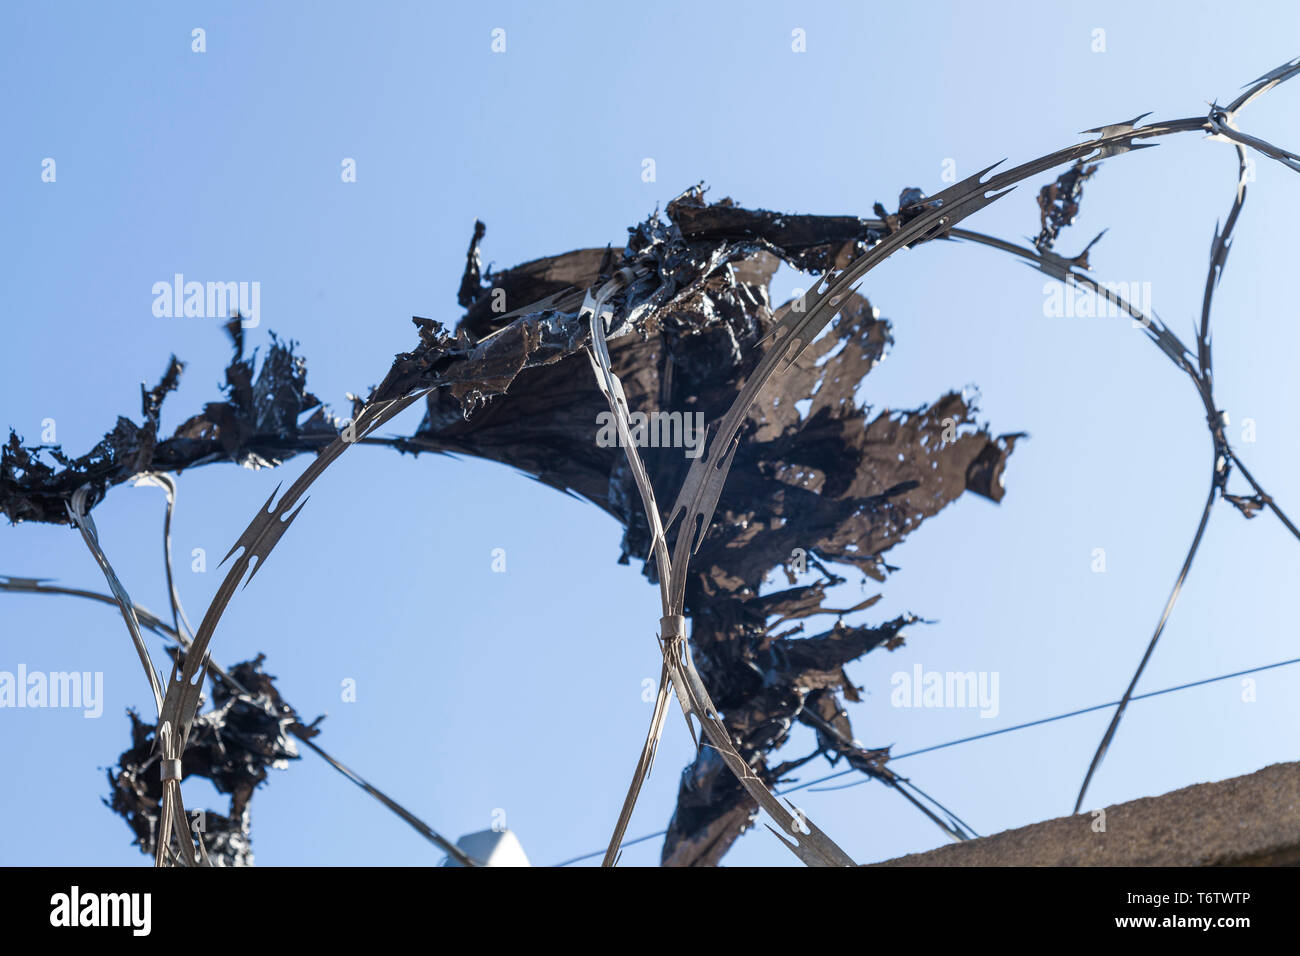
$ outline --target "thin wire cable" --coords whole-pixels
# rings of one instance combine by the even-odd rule
[[[891,762],[987,738],[1025,729],[1116,706],[1121,701],[1115,700],[1036,720],[913,750],[890,758]],[[1202,679],[1132,696],[1129,701],[1138,701],[1229,679],[1300,663],[1299,657]],[[778,795],[783,795],[856,772],[854,767],[776,791]],[[562,867],[601,855],[605,850],[598,850],[557,863],[555,867]],[[668,830],[662,830],[621,843],[626,847],[665,835]],[[853,787],[869,782],[872,778],[867,777],[842,787],[824,788],[812,792],[827,792]]]

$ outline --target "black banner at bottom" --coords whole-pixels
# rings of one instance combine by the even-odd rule
[[[1224,943],[1261,929],[1273,934],[1294,926],[1296,870],[1288,868],[1192,869],[1075,869],[871,868],[856,873],[799,871],[774,880],[774,871],[726,868],[690,876],[629,867],[598,875],[585,868],[556,871],[542,884],[534,883],[531,870],[495,874],[443,868],[371,869],[260,868],[240,870],[0,868],[0,924],[9,943],[44,935],[133,943],[149,939],[258,945],[270,942],[342,943],[431,930],[493,940],[508,927],[533,942],[569,944],[586,934],[609,940],[610,920],[644,930],[647,924],[669,929],[669,920],[715,921],[717,934],[738,931],[750,939],[789,927],[810,943],[816,931],[796,917],[812,915],[839,940],[847,933],[930,942],[948,937],[969,939],[974,930],[984,942],[1106,936],[1182,939],[1193,933]]]

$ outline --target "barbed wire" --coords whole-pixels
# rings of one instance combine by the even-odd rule
[[[890,763],[928,753],[1047,724],[1116,706],[1120,701],[1114,700],[974,735],[955,739],[890,756]],[[1137,701],[1156,697],[1221,681],[1300,663],[1299,657],[1201,679],[1132,696],[1130,700]],[[777,795],[784,795],[804,789],[814,792],[831,792],[856,787],[871,782],[871,778],[863,778],[839,787],[812,789],[818,784],[858,772],[855,767],[840,771],[777,790]],[[559,862],[553,866],[562,867],[603,855],[605,850],[597,850]],[[667,830],[661,830],[622,842],[624,848],[667,834]]]
[[[468,856],[460,847],[448,840],[415,814],[323,748],[312,739],[312,734],[299,721],[288,728],[303,744],[323,759],[334,769],[403,820],[427,840],[465,866],[480,866],[480,862]],[[48,584],[49,579],[23,578],[0,574],[0,592],[74,596],[114,606],[118,603],[112,596],[93,591]],[[191,641],[185,634],[167,624],[143,606],[136,604],[131,606],[140,626],[186,650],[191,647]],[[234,692],[255,702],[256,695],[216,662],[210,662],[209,671],[214,680],[220,680]]]
[[[1212,104],[1209,115],[1138,125],[1145,116],[1085,131],[1094,137],[994,175],[992,165],[935,195],[904,202],[884,233],[860,257],[828,270],[800,300],[801,307],[784,313],[768,332],[754,370],[711,436],[705,454],[693,462],[666,519],[662,521],[649,480],[631,441],[621,441],[652,527],[651,550],[658,565],[663,607],[659,635],[664,667],[655,714],[604,861],[612,865],[661,735],[671,685],[690,724],[692,716],[743,788],[786,832],[782,841],[807,863],[851,865],[851,858],[800,813],[792,814],[774,798],[811,783],[774,793],[740,756],[693,663],[685,629],[685,592],[690,559],[704,540],[739,443],[739,431],[762,386],[788,369],[838,313],[864,276],[895,252],[932,239],[953,237],[956,224],[1005,195],[1018,183],[1056,166],[1106,158],[1155,144],[1136,141],[1196,130],[1235,145],[1241,166],[1235,200],[1223,233],[1216,228],[1195,356],[1162,323],[1147,324],[1147,333],[1172,361],[1191,376],[1204,403],[1216,450],[1211,486],[1194,539],[1155,631],[1124,695],[1117,701],[929,748],[933,750],[1112,706],[1118,707],[1088,770],[1075,807],[1076,813],[1130,701],[1185,688],[1135,695],[1134,690],[1170,616],[1199,545],[1213,504],[1222,496],[1248,515],[1266,506],[1299,538],[1300,533],[1240,462],[1226,440],[1212,390],[1209,325],[1213,289],[1221,276],[1233,229],[1244,199],[1245,146],[1300,172],[1300,156],[1237,130],[1235,112],[1260,95],[1300,72],[1300,59],[1293,59],[1260,78],[1226,108]],[[441,384],[437,370],[399,363],[347,426],[277,500],[278,487],[236,541],[225,559],[238,553],[196,631],[184,623],[192,637],[181,637],[182,612],[168,567],[175,639],[189,651],[169,682],[166,716],[160,703],[160,736],[173,729],[164,763],[177,766],[196,700],[181,697],[208,665],[209,644],[239,583],[249,584],[305,503],[305,491],[352,443],[367,442],[378,427]],[[593,369],[626,438],[628,407],[603,345],[607,324],[626,334],[632,324],[606,303],[629,285],[635,271],[628,266],[602,285],[587,290],[577,317],[590,323]],[[138,647],[140,642],[134,608],[98,549],[91,525],[82,532],[104,571]],[[1071,262],[1042,250],[1035,258],[1040,269],[1065,281]],[[1250,499],[1227,494],[1227,475],[1235,464],[1256,492]],[[71,515],[79,527],[88,516],[90,488],[79,489]],[[179,812],[165,808],[164,821],[180,819],[179,777],[165,776]],[[821,780],[860,770],[895,786],[906,779],[885,778],[860,765]],[[841,741],[823,746],[854,760],[852,743]],[[678,534],[669,559],[666,532],[679,518]],[[1249,673],[1254,669],[1195,682],[1187,687]],[[156,675],[143,652],[146,673],[156,686]],[[160,842],[158,861],[168,855]]]

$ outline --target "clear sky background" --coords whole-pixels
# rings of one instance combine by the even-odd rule
[[[1300,52],[1300,18],[1293,4],[658,3],[654,4],[9,4],[0,9],[0,422],[35,444],[48,417],[66,453],[84,454],[122,414],[139,421],[139,383],[156,383],[173,351],[188,364],[180,390],[164,406],[164,433],[217,397],[229,351],[218,319],[155,319],[151,285],[172,276],[261,282],[261,324],[247,340],[264,351],[269,330],[300,342],[311,390],[341,413],[417,341],[410,315],[457,320],[455,295],[475,217],[488,224],[483,254],[498,267],[610,241],[696,181],[751,207],[867,216],[911,185],[936,193],[946,158],[962,177],[1006,156],[1014,164],[1076,141],[1078,131],[1153,111],[1155,119],[1195,115]],[[641,681],[657,676],[657,594],[634,566],[618,566],[620,528],[608,515],[495,464],[356,448],[328,472],[270,561],[227,611],[212,650],[226,666],[263,652],[283,694],[307,719],[327,712],[320,743],[450,837],[490,827],[499,809],[535,864],[549,864],[605,846],[651,715]],[[894,325],[896,345],[860,393],[877,408],[910,408],[971,385],[994,432],[1029,431],[1011,458],[1001,506],[968,494],[886,556],[899,567],[860,624],[911,611],[936,623],[910,628],[904,648],[874,652],[848,669],[866,696],[849,710],[861,741],[905,751],[1118,698],[1151,635],[1194,530],[1210,475],[1211,443],[1190,383],[1124,319],[1044,317],[1044,276],[986,247],[934,243],[899,255],[871,273],[862,290]],[[0,594],[0,669],[103,671],[104,716],[90,721],[74,710],[0,710],[0,863],[146,865],[125,824],[102,806],[106,769],[128,744],[127,706],[150,712],[148,690],[118,614],[75,599]],[[1216,302],[1216,388],[1239,452],[1282,506],[1300,513],[1296,409],[1298,175],[1261,158]],[[1100,279],[1150,283],[1153,308],[1191,343],[1214,225],[1228,214],[1237,170],[1233,149],[1188,133],[1104,163],[1058,249],[1069,256],[1108,226],[1091,259]],[[1270,515],[1249,521],[1222,502],[1140,692],[1296,656],[1300,547]],[[1086,803],[1099,807],[1297,758],[1300,667],[1258,674],[1253,703],[1236,679],[1133,704]],[[985,834],[1069,813],[1108,711],[906,759],[895,766]],[[308,752],[254,798],[253,845],[259,865],[437,864],[443,854]],[[275,486],[307,467],[306,456],[267,472],[214,464],[182,475],[174,532],[182,597],[196,623],[222,577],[216,564]],[[797,796],[797,803],[858,861],[875,861],[945,843],[943,835],[896,794],[875,783]],[[118,487],[94,513],[106,551],[136,601],[164,613],[160,490]],[[32,524],[0,528],[0,571],[104,590],[103,578],[74,530]],[[999,715],[890,707],[891,674],[924,669],[999,673]],[[675,712],[628,836],[666,827],[691,744]],[[1239,115],[1242,128],[1294,149],[1300,141],[1300,80],[1277,89]],[[1038,231],[1035,195],[1049,173],[964,224],[1017,241]],[[798,863],[760,826],[727,855],[729,865]],[[185,782],[187,806],[226,807],[205,780]],[[658,839],[628,848],[626,863],[657,863]],[[202,547],[209,570],[192,574],[185,556]],[[787,269],[776,281],[782,298],[802,280]],[[491,549],[506,548],[507,573],[492,573]],[[207,53],[191,52],[192,28],[205,28]],[[340,182],[343,159],[356,159],[357,183]],[[43,158],[57,160],[57,182],[41,182]],[[879,589],[854,578],[844,592],[863,597]],[[492,29],[506,30],[506,52],[491,52]],[[1106,573],[1092,572],[1094,548],[1106,549]],[[390,430],[410,433],[419,417],[411,411]],[[793,29],[806,31],[806,53],[791,51]],[[347,678],[357,681],[357,702],[340,701]],[[642,181],[642,159],[655,159],[656,181]]]

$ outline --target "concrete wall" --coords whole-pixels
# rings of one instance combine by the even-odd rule
[[[1100,816],[1089,812],[1048,821],[875,864],[879,866],[1151,866],[1300,865],[1300,763],[1275,764],[1247,776],[1191,786],[1156,797],[1148,797],[1105,808],[1104,833]]]

